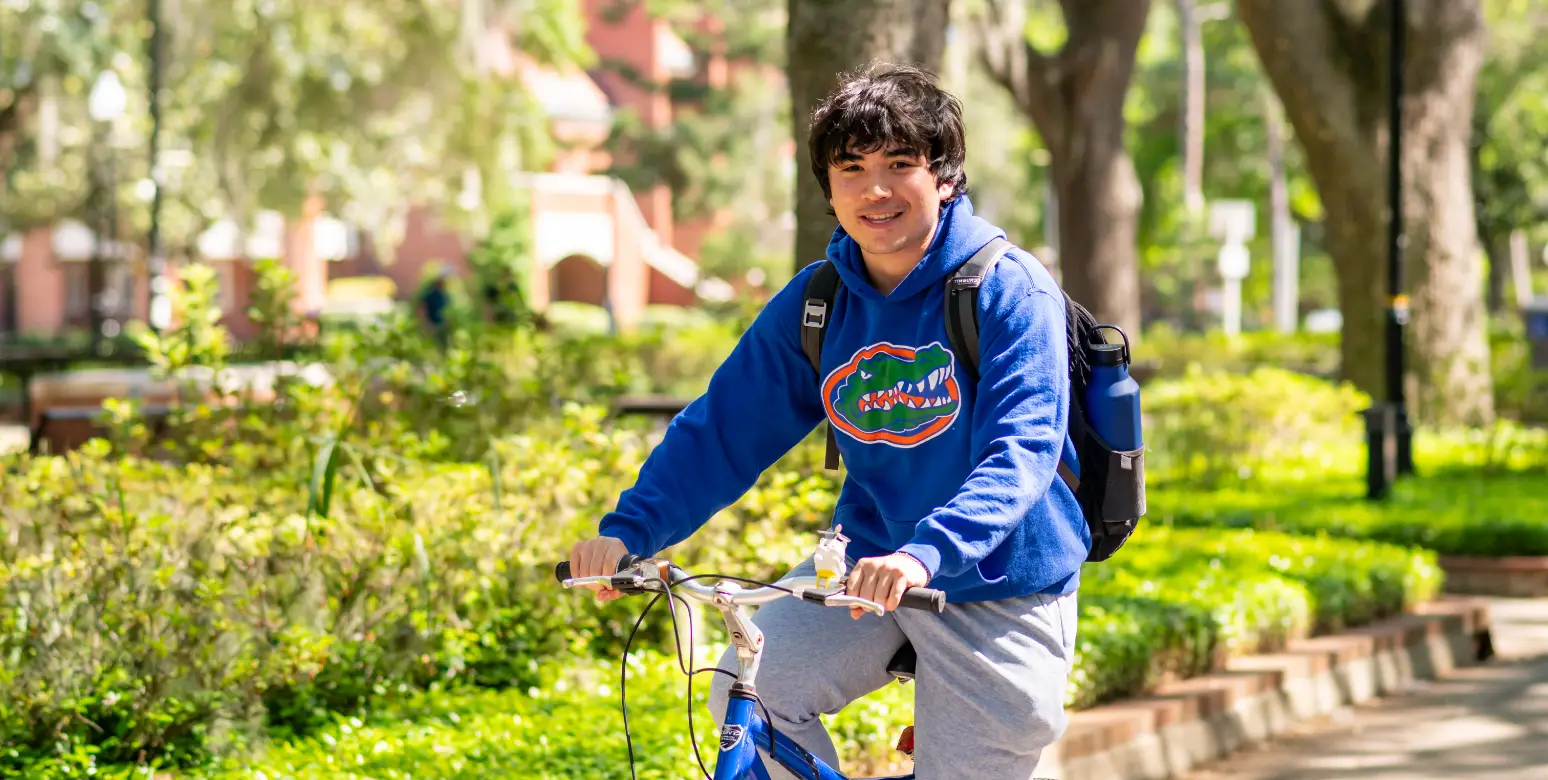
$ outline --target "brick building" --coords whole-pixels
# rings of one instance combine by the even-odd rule
[[[673,223],[671,192],[663,184],[638,193],[603,172],[611,162],[603,147],[616,111],[631,108],[648,128],[666,128],[676,109],[664,89],[647,90],[620,74],[621,70],[663,86],[673,79],[696,79],[715,87],[725,86],[731,69],[721,56],[698,57],[666,21],[648,16],[640,3],[619,18],[603,12],[610,0],[584,0],[588,43],[605,65],[591,72],[543,67],[512,50],[503,31],[492,31],[480,49],[485,65],[499,75],[521,79],[545,110],[551,130],[563,149],[544,172],[512,172],[514,182],[530,190],[535,262],[524,291],[534,306],[562,300],[609,305],[620,326],[630,327],[650,304],[691,306],[705,293],[726,288],[702,277],[694,260],[704,235],[718,224],[715,218]],[[464,275],[471,239],[439,224],[432,209],[416,208],[409,213],[401,239],[391,252],[377,252],[370,239],[331,217],[319,199],[292,220],[267,212],[244,231],[228,220],[214,224],[199,240],[198,255],[217,270],[228,327],[239,337],[251,331],[244,312],[253,282],[252,257],[279,257],[298,275],[300,306],[312,313],[330,308],[329,281],[353,277],[390,278],[400,300],[411,296],[432,264],[443,264]],[[93,250],[92,232],[80,223],[65,221],[0,240],[0,263],[13,266],[12,285],[0,272],[0,331],[45,335],[88,325],[87,270]],[[135,248],[109,252],[108,303],[134,319],[145,318],[149,296],[140,261]]]

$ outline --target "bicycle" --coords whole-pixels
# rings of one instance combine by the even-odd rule
[[[555,565],[555,576],[566,589],[598,583],[629,595],[654,593],[681,600],[684,596],[714,606],[722,615],[739,664],[722,722],[714,780],[770,780],[758,748],[766,744],[772,759],[803,780],[863,780],[846,776],[771,727],[766,711],[760,717],[753,704],[763,707],[756,690],[756,677],[763,650],[763,635],[745,609],[789,596],[820,606],[847,608],[858,607],[880,616],[886,612],[882,605],[844,593],[846,564],[843,550],[846,540],[835,529],[823,532],[816,555],[819,570],[817,577],[795,577],[769,583],[719,575],[692,575],[668,561],[624,555],[613,575],[571,579],[568,560]],[[947,601],[943,591],[927,588],[910,588],[903,595],[899,606],[943,612]],[[913,679],[915,656],[912,646],[906,643],[887,668],[901,683]],[[899,749],[912,756],[911,726],[900,739]],[[869,780],[914,780],[914,774]],[[719,581],[711,587],[694,581],[718,577]],[[700,671],[731,672],[720,669],[688,670],[689,678]],[[752,589],[743,589],[742,583],[757,585]],[[627,709],[625,700],[625,727],[627,740]],[[701,770],[710,775],[700,758]],[[689,701],[691,730],[692,696]]]

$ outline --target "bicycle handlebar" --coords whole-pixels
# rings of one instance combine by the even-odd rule
[[[748,590],[737,590],[729,597],[735,604],[760,605],[788,595],[804,600],[829,606],[859,606],[880,614],[883,610],[876,603],[838,592],[817,591],[815,578],[804,577],[779,581],[776,588],[766,586]],[[646,593],[640,573],[632,570],[648,560],[631,554],[620,557],[615,574],[604,577],[583,578],[585,582],[574,582],[569,561],[562,561],[555,565],[555,578],[567,587],[577,584],[605,584],[614,589],[630,594]],[[686,572],[674,565],[665,564],[663,573],[674,591],[683,591],[701,601],[713,601],[718,594],[716,588],[691,580]],[[915,587],[905,591],[900,599],[900,607],[942,613],[946,605],[946,594],[938,589]]]
[[[571,566],[569,560],[558,562],[555,567],[555,577],[561,583],[571,578]],[[631,567],[643,559],[638,556],[627,553],[619,559],[615,571],[620,572]]]

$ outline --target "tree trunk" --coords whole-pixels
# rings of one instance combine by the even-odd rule
[[[1116,122],[1094,121],[1087,126],[1083,154],[1052,155],[1051,169],[1059,202],[1059,256],[1063,285],[1071,297],[1086,306],[1100,322],[1118,324],[1133,342],[1139,337],[1140,319],[1136,243],[1142,193],[1132,161],[1123,144],[1124,127],[1120,116]]]
[[[1298,330],[1299,316],[1299,265],[1298,248],[1294,232],[1295,227],[1289,204],[1289,192],[1284,155],[1285,143],[1282,110],[1277,99],[1266,88],[1262,92],[1267,156],[1270,170],[1270,196],[1269,200],[1271,247],[1274,276],[1273,298],[1276,330],[1290,335]]]
[[[1520,229],[1512,230],[1508,240],[1510,271],[1514,294],[1514,302],[1517,310],[1527,307],[1534,297],[1531,272],[1528,241],[1525,232]]]
[[[1205,202],[1202,192],[1205,119],[1205,68],[1202,38],[1202,23],[1194,0],[1175,0],[1178,16],[1184,55],[1185,73],[1182,93],[1181,132],[1181,155],[1185,205],[1190,212],[1201,210]]]
[[[1486,310],[1491,314],[1501,314],[1504,310],[1504,297],[1506,277],[1509,270],[1508,259],[1508,248],[1505,240],[1487,235],[1481,228],[1479,236],[1487,255],[1488,269],[1488,276],[1486,292]]]
[[[1069,37],[1056,55],[1044,55],[1026,40],[1024,8],[1018,0],[988,0],[988,12],[974,19],[981,60],[990,75],[1008,90],[1022,111],[1032,120],[1049,151],[1058,203],[1059,259],[1065,290],[1103,322],[1121,326],[1132,341],[1139,337],[1140,309],[1136,239],[1142,195],[1131,158],[1125,148],[1123,107],[1151,0],[1065,0],[1061,3]]]
[[[793,120],[797,162],[795,266],[796,270],[823,258],[837,222],[828,212],[830,206],[817,180],[811,175],[806,141],[811,113],[819,101],[837,85],[841,74],[862,68],[874,60],[899,61],[938,73],[941,66],[949,15],[949,0],[851,0],[841,3],[824,0],[790,0],[788,7],[787,46],[787,74],[793,102]]]
[[[1410,407],[1421,419],[1438,424],[1485,423],[1494,417],[1467,142],[1473,107],[1473,88],[1481,61],[1484,29],[1479,0],[1408,0],[1402,155],[1405,283],[1413,305],[1409,331]],[[1317,3],[1286,3],[1281,0],[1237,0],[1238,13],[1295,129],[1323,201],[1344,319],[1342,353],[1344,377],[1378,398],[1386,398],[1384,320],[1387,257],[1387,61],[1390,0],[1323,0]]]
[[[16,92],[5,106],[0,107],[0,188],[5,187],[7,173],[13,164],[13,155],[20,144],[25,126],[37,103],[36,81]]]

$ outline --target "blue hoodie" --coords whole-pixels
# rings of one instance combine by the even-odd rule
[[[967,380],[951,350],[943,319],[945,278],[1002,231],[974,214],[965,195],[947,206],[927,254],[889,295],[870,285],[859,246],[839,227],[827,249],[844,282],[829,318],[819,382],[799,342],[806,282],[818,264],[806,267],[769,301],[700,397],[675,418],[616,508],[601,520],[599,533],[621,539],[631,553],[649,556],[686,538],[753,485],[759,475],[827,418],[836,427],[838,447],[848,471],[834,512],[855,559],[902,551],[920,560],[952,603],[1075,591],[1091,538],[1073,493],[1055,473],[1061,460],[1078,468],[1066,421],[1070,410],[1064,301],[1052,277],[1033,257],[1016,248],[1002,258],[980,291],[980,381]]]

